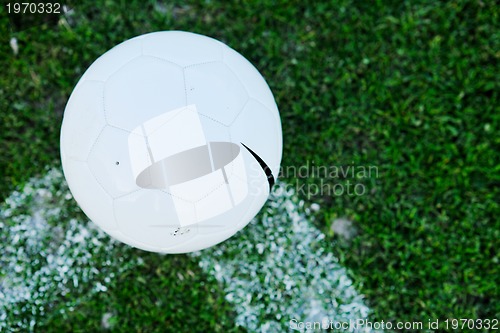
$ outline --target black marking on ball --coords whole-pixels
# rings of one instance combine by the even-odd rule
[[[275,179],[269,166],[265,163],[261,157],[257,155],[257,154],[244,144],[240,142],[252,155],[258,162],[265,173],[269,184],[269,188],[270,192],[275,182]]]
[[[179,227],[175,229],[173,233],[170,234],[175,237],[176,236],[184,235],[185,234],[190,232],[190,229],[188,228],[184,228],[184,229],[180,227]]]

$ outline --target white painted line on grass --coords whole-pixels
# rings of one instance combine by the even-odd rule
[[[225,242],[213,248],[195,253],[203,269],[217,278],[224,286],[227,300],[235,305],[237,316],[236,323],[251,332],[288,332],[293,328],[298,328],[314,322],[329,325],[329,321],[340,322],[349,322],[367,318],[370,311],[364,303],[363,298],[355,289],[346,271],[332,254],[325,250],[325,235],[312,225],[306,215],[308,209],[304,207],[304,202],[297,199],[292,190],[286,191],[284,184],[279,184],[260,218],[252,221],[242,232]],[[314,203],[314,210],[319,207]]]
[[[227,301],[234,304],[237,315],[236,324],[246,328],[250,332],[290,332],[290,320],[301,322],[321,322],[325,320],[345,321],[368,318],[369,310],[353,286],[344,269],[333,255],[325,249],[325,236],[311,224],[307,217],[304,202],[297,200],[292,192],[285,190],[281,183],[263,212],[241,232],[229,240],[213,248],[193,254],[204,271],[215,276],[225,289]],[[51,169],[44,177],[31,179],[21,191],[12,193],[0,207],[0,242],[2,249],[0,260],[0,331],[20,330],[31,331],[35,329],[37,320],[57,308],[70,310],[97,292],[105,292],[112,278],[142,263],[142,258],[125,253],[128,247],[113,241],[84,217],[75,204],[59,169]]]
[[[0,332],[23,331],[35,331],[38,319],[45,317],[57,308],[61,311],[69,311],[95,293],[106,291],[109,283],[115,276],[138,264],[141,258],[131,259],[126,257],[126,253],[119,253],[115,242],[82,216],[67,188],[61,171],[53,168],[44,177],[31,179],[21,191],[13,192],[0,207],[0,245],[2,243],[0,261]]]

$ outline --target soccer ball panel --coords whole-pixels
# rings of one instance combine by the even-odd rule
[[[105,113],[109,124],[124,129],[131,131],[148,120],[163,113],[186,106],[186,96],[182,69],[169,63],[150,57],[139,57],[126,65],[109,78],[105,83],[104,96]]]
[[[128,144],[130,135],[135,135],[123,130],[107,126],[96,140],[91,152],[88,157],[87,162],[90,169],[97,180],[108,194],[113,198],[118,197],[139,189],[135,181],[134,175],[132,171],[130,153]],[[141,158],[145,161],[141,164],[146,164],[147,156],[144,154],[134,158],[139,159]]]
[[[220,61],[222,58],[222,44],[215,40],[198,34],[175,31],[159,32],[144,35],[143,44],[143,54],[161,58],[184,67],[201,63]]]
[[[205,64],[191,67],[185,69],[186,88],[188,104],[195,104],[200,114],[207,116],[225,125],[229,125],[246,103],[248,96],[242,84],[234,74],[221,62]]]
[[[63,161],[63,168],[65,177],[71,190],[73,196],[87,216],[95,223],[105,230],[112,230],[117,228],[116,222],[112,207],[112,199],[103,189],[99,184],[93,175],[85,162],[79,161],[70,158]]]
[[[98,82],[90,81],[84,81],[72,94],[68,102],[64,116],[61,134],[61,150],[63,157],[71,158],[83,161],[86,159],[96,139],[106,124],[103,112],[103,84]]]
[[[91,70],[87,70],[81,79],[88,80],[105,81],[113,74],[133,59],[141,55],[141,50],[142,42],[140,36],[126,41],[114,47],[96,60],[91,66]]]
[[[250,62],[237,52],[227,46],[223,51],[224,53],[224,64],[237,76],[244,86],[250,97],[251,97],[261,102],[271,110],[277,110],[276,104],[272,93],[265,80],[255,67]]]

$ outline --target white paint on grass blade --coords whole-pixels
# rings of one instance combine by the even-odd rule
[[[292,190],[286,191],[283,183],[279,185],[259,219],[254,219],[242,232],[225,242],[213,248],[195,253],[204,271],[214,275],[223,285],[227,294],[226,299],[235,305],[237,316],[236,323],[251,332],[290,332],[290,321],[327,323],[331,320],[338,322],[346,322],[367,318],[370,309],[364,304],[363,298],[355,289],[346,271],[332,254],[325,249],[326,242],[325,235],[312,225],[306,215],[309,209],[304,209],[304,202],[297,199]],[[369,331],[357,329],[356,332]],[[317,203],[312,208],[317,210]]]
[[[53,311],[70,311],[96,292],[105,292],[116,276],[141,265],[142,260],[130,247],[114,241],[84,218],[71,196],[61,171],[53,168],[44,177],[30,180],[21,191],[12,193],[0,207],[0,240],[2,254],[0,258],[0,331],[35,331],[38,323]],[[204,271],[215,276],[227,292],[226,299],[235,306],[237,324],[252,332],[289,332],[289,320],[316,322],[325,320],[346,321],[366,318],[369,312],[345,271],[325,248],[325,236],[308,221],[304,204],[281,184],[262,213],[235,237],[215,247],[194,254]]]

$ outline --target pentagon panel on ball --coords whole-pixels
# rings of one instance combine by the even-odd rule
[[[66,106],[61,132],[61,156],[64,173],[73,196],[87,216],[112,237],[137,248],[162,253],[186,253],[210,247],[229,238],[245,226],[259,211],[267,200],[278,173],[282,150],[282,137],[279,113],[271,91],[260,73],[243,56],[217,40],[197,34],[177,31],[167,31],[147,34],[130,39],[109,50],[89,67],[76,86]]]

